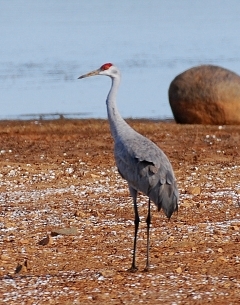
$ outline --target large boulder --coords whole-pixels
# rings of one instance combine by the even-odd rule
[[[201,65],[203,66],[194,67],[178,75],[171,83],[169,89],[169,100],[176,123],[189,124],[212,124],[221,125],[240,124],[240,76],[226,69],[217,66],[209,65]]]

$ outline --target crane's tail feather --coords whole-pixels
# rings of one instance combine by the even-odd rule
[[[175,181],[173,184],[170,184],[166,183],[161,186],[158,198],[158,202],[157,207],[158,207],[158,211],[162,208],[166,216],[167,216],[169,220],[170,218],[173,213],[173,212],[178,210],[178,191],[177,186]]]

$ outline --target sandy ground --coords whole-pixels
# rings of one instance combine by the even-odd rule
[[[151,139],[161,147],[171,160],[177,178],[180,194],[180,205],[178,214],[174,214],[169,223],[164,215],[152,206],[151,246],[150,253],[151,268],[149,272],[143,272],[146,260],[146,233],[147,197],[139,195],[139,208],[141,219],[137,253],[138,272],[132,273],[127,271],[131,264],[134,225],[132,201],[126,183],[119,175],[115,166],[113,156],[113,142],[109,131],[108,122],[104,120],[63,120],[52,121],[0,122],[0,304],[197,304],[240,304],[240,126],[222,126],[178,125],[172,122],[127,121],[137,130]]]

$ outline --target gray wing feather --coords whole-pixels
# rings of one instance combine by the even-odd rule
[[[120,141],[122,140],[116,142],[116,150],[121,151],[122,154],[124,149],[124,154],[128,154],[130,157],[138,159],[140,161],[145,161],[151,163],[156,167],[160,167],[164,162],[169,163],[169,162],[166,156],[160,148],[154,143],[150,140],[141,135],[142,134],[135,133],[134,136],[130,136],[125,138],[124,141]]]
[[[133,137],[129,136],[124,138],[124,141],[119,140],[115,142],[115,147],[114,151],[117,167],[122,177],[128,181],[129,186],[144,193],[157,205],[158,209],[162,208],[167,216],[170,217],[173,211],[177,209],[178,192],[174,174],[170,163],[168,159],[161,149],[158,146],[148,139],[137,133]]]

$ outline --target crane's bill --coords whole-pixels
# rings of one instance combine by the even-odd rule
[[[96,69],[98,70],[95,70],[86,74],[85,74],[81,76],[77,78],[80,79],[92,76],[97,75],[98,75],[101,70],[100,69]]]

